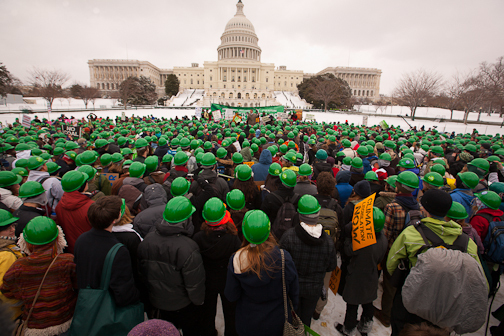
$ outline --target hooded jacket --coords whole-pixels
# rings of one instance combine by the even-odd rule
[[[252,161],[252,155],[250,147],[244,147],[240,152],[240,153],[243,157],[244,162],[248,162]]]
[[[1,188],[0,189],[0,201],[4,204],[10,209],[12,209],[16,210],[23,204],[22,200],[18,197],[13,195],[11,191],[7,189]]]
[[[133,221],[133,228],[144,238],[149,232],[154,231],[156,227],[163,219],[163,213],[165,209],[167,201],[167,196],[165,190],[160,184],[157,183],[147,186],[144,192],[144,197],[148,206],[148,208],[142,211],[137,215],[135,217]]]
[[[229,186],[224,179],[219,177],[215,171],[211,169],[203,169],[198,175],[198,179],[202,178],[206,180],[213,186],[218,197],[223,201],[225,201],[227,193],[229,192]],[[197,182],[198,181],[193,181],[193,182],[189,191],[191,193],[194,195],[198,195],[201,190],[201,188]]]
[[[260,156],[259,163],[254,164],[252,167],[252,171],[254,175],[254,180],[257,181],[265,181],[268,174],[268,172],[269,168],[272,163],[272,159],[271,152],[268,150],[263,150]]]
[[[68,245],[68,251],[72,254],[74,251],[75,243],[78,237],[85,232],[89,231],[91,228],[87,213],[90,206],[94,202],[87,196],[77,191],[65,192],[61,200],[56,208],[57,222],[63,229]]]
[[[472,203],[475,197],[473,193],[470,189],[464,189],[456,188],[450,193],[450,197],[451,195],[453,201],[458,202],[462,204],[466,210],[469,216],[466,222],[468,222],[472,212]]]
[[[192,303],[196,305],[203,304],[205,293],[205,273],[202,259],[197,243],[188,237],[193,233],[193,227],[189,220],[175,224],[164,221],[156,225],[156,230],[148,234],[140,244],[138,249],[139,265],[143,282],[147,285],[150,300],[153,306],[159,309],[167,311],[174,311],[182,309]]]
[[[160,162],[164,156],[165,155],[166,155],[169,149],[168,145],[166,143],[165,145],[159,146],[155,149],[154,154],[154,155],[158,156],[159,160]]]
[[[51,205],[54,212],[58,203],[63,196],[64,192],[61,185],[61,181],[55,177],[50,177],[49,172],[43,172],[34,170],[30,170],[27,181],[36,181],[40,182],[41,180],[45,179],[42,185],[46,191],[47,200],[50,207]]]
[[[324,172],[328,172],[332,173],[332,165],[326,162],[315,160],[315,161],[313,165],[313,171],[312,180],[316,181],[317,178],[320,173],[326,171]]]
[[[23,204],[15,211],[14,210],[13,216],[18,218],[16,229],[15,233],[16,237],[20,237],[20,235],[23,231],[28,222],[32,219],[39,216],[45,216],[46,212],[45,208],[40,208],[30,207]]]

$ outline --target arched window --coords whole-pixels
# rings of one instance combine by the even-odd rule
[[[257,99],[258,96],[257,93],[254,93],[254,99]]]
[[[241,93],[238,93],[237,96],[238,99],[241,99],[242,95],[241,97]]]
[[[190,84],[193,84],[193,80],[192,78]]]
[[[97,89],[100,89],[100,83],[97,83]]]
[[[263,100],[264,98],[265,100],[266,96],[263,92],[262,97]]]
[[[222,99],[223,98],[225,98],[225,94],[223,91],[221,94]]]
[[[229,95],[229,99],[232,99],[233,97],[233,93],[230,93]]]
[[[102,83],[102,90],[105,90],[105,83]]]
[[[244,107],[247,107],[248,106],[246,102],[244,105]]]

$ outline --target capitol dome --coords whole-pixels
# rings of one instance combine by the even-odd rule
[[[244,5],[241,0],[237,4],[237,11],[234,17],[230,19],[226,25],[225,30],[221,37],[221,43],[218,49],[218,59],[221,60],[231,59],[233,60],[238,59],[252,61],[260,61],[261,51],[258,45],[258,39],[253,24],[245,17],[243,10]]]

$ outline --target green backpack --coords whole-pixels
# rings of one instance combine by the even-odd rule
[[[120,247],[125,245],[118,243],[109,250],[104,263],[100,285],[100,289],[94,289],[88,288],[79,290],[78,297],[72,322],[69,332],[71,336],[97,335],[118,336],[123,336],[128,334],[130,330],[138,324],[144,322],[144,307],[142,303],[135,304],[124,307],[116,307],[114,299],[110,293],[109,288],[112,265],[116,254]]]

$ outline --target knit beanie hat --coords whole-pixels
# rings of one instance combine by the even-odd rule
[[[450,195],[446,192],[442,190],[438,189],[429,189],[423,194],[421,201],[422,206],[424,207],[426,211],[435,216],[442,217],[446,216],[452,205],[452,199]]]
[[[141,323],[136,326],[129,332],[127,336],[180,336],[180,334],[176,327],[172,323],[162,320],[157,319],[153,319],[145,322]]]
[[[371,195],[371,190],[369,182],[367,180],[363,180],[358,182],[354,185],[354,189],[355,193],[361,197],[365,198]]]

